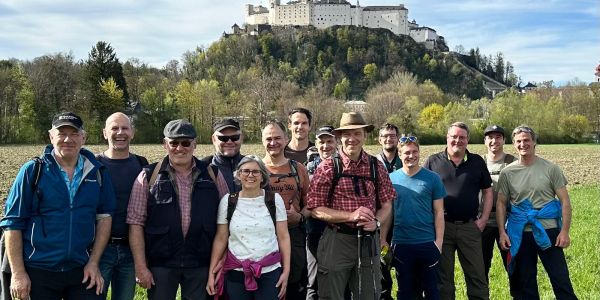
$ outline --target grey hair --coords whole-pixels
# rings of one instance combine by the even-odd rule
[[[448,132],[452,127],[456,127],[465,130],[467,133],[467,137],[471,136],[470,135],[470,131],[468,125],[466,123],[462,122],[458,121],[460,122],[455,122],[451,124],[448,128]]]
[[[253,155],[245,155],[241,160],[236,167],[236,169],[234,172],[234,183],[241,184],[239,177],[239,171],[242,166],[247,163],[254,162],[258,164],[260,171],[262,181],[261,182],[261,188],[266,188],[270,183],[269,177],[269,173],[265,165],[261,159],[257,156]]]
[[[512,133],[513,140],[514,142],[514,137],[515,135],[523,132],[531,134],[530,135],[530,136],[535,143],[537,144],[537,140],[538,136],[537,135],[533,129],[527,125],[519,125],[514,129]]]

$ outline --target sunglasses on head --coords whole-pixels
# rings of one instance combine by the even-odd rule
[[[412,142],[416,142],[417,141],[417,137],[415,136],[403,136],[398,140],[402,143]]]
[[[193,141],[187,140],[170,140],[168,143],[171,147],[176,148],[180,145],[186,148],[191,146],[192,142]]]
[[[240,135],[238,134],[236,135],[228,135],[230,136],[224,135],[217,135],[217,139],[222,142],[227,142],[228,140],[232,140],[230,141],[235,142],[239,140],[240,139]]]

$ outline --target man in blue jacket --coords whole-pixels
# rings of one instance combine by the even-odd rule
[[[5,231],[7,252],[12,272],[10,292],[13,298],[23,299],[102,299],[101,294],[104,282],[98,267],[99,260],[110,236],[111,218],[115,204],[115,199],[110,177],[104,167],[95,159],[94,154],[82,147],[86,139],[82,118],[72,113],[66,112],[54,116],[49,134],[51,145],[47,146],[41,159],[37,161],[31,161],[22,166],[13,184],[6,202],[5,215],[0,224]]]

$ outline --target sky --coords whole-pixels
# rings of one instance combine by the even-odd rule
[[[240,24],[244,22],[243,12],[245,4],[261,4],[268,6],[268,0],[223,0],[219,1],[190,0],[0,0],[0,59],[16,58],[27,61],[46,54],[72,53],[77,60],[86,58],[93,45],[100,40],[110,42],[122,62],[134,57],[156,67],[161,67],[171,60],[180,60],[183,53],[199,46],[207,46],[219,39],[224,31],[230,32],[234,23]],[[500,51],[514,65],[516,73],[521,76],[524,83],[552,80],[559,86],[575,79],[585,82],[595,81],[594,70],[600,62],[600,0],[447,0],[443,1],[421,0],[404,0],[403,4],[408,8],[409,20],[415,19],[419,25],[433,28],[444,37],[451,50],[455,50],[458,44],[467,49],[479,47],[481,53],[494,55]],[[400,0],[360,0],[360,6],[377,5],[398,5]],[[353,5],[357,0],[350,0]]]

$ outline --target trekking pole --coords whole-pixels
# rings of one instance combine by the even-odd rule
[[[363,229],[359,227],[357,231],[358,255],[358,271],[357,269],[358,275],[358,292],[357,299],[359,300],[361,299],[362,289],[362,243],[361,243],[363,235]]]
[[[373,284],[373,288],[374,298],[372,299],[379,299],[378,295],[377,294],[377,287],[374,268],[374,264],[373,260],[377,253],[379,253],[379,249],[377,249],[377,243],[376,239],[378,235],[375,234],[371,235],[371,242],[369,246],[370,250],[369,249],[370,261],[370,268],[372,276]],[[380,263],[381,262],[377,261],[377,267],[380,267]]]

